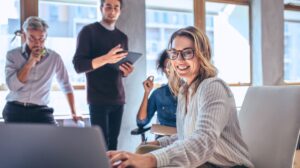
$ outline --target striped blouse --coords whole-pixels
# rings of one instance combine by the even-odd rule
[[[177,134],[170,137],[164,137],[158,140],[160,144],[164,148],[151,152],[157,158],[157,167],[179,167],[190,168],[197,167],[207,162],[223,167],[230,167],[236,165],[244,165],[248,167],[254,167],[249,158],[249,154],[245,143],[242,138],[236,110],[235,101],[232,93],[227,85],[220,79],[215,77],[203,80],[198,87],[194,87],[197,89],[195,94],[191,86],[188,90],[189,101],[187,106],[185,96],[182,91],[182,87],[178,96],[177,117]]]

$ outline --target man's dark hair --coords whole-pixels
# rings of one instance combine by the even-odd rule
[[[120,8],[124,7],[123,6],[123,0],[118,0],[120,3]],[[101,7],[103,7],[103,5],[105,2],[105,0],[101,0]]]

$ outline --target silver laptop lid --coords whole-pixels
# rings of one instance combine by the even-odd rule
[[[106,155],[105,144],[101,130],[97,127],[80,128],[68,127],[60,127],[45,125],[14,124],[13,124],[0,124],[0,168],[109,168],[110,166],[108,159]]]

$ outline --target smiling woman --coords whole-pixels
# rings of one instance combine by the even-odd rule
[[[242,138],[238,120],[235,102],[232,92],[224,81],[216,77],[217,73],[215,68],[211,62],[211,58],[210,45],[207,36],[201,31],[194,27],[186,27],[175,32],[171,37],[169,44],[169,56],[173,68],[180,78],[184,79],[185,83],[181,86],[178,96],[178,103],[176,115],[177,127],[177,134],[170,137],[164,137],[149,143],[153,145],[159,145],[160,149],[156,150],[144,155],[136,154],[132,154],[127,152],[109,151],[108,155],[111,159],[113,165],[116,161],[122,167],[141,167],[144,165],[149,165],[149,167],[196,167],[201,168],[214,167],[227,167],[240,168],[253,167],[248,154],[247,146]],[[195,52],[186,52],[191,49]],[[119,163],[120,159],[123,162]]]

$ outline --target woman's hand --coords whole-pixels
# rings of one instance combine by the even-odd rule
[[[109,157],[111,164],[113,168],[124,168],[128,167],[133,168],[151,168],[156,167],[157,163],[155,156],[149,153],[147,154],[134,154],[129,152],[119,151],[108,151],[107,154],[108,158]]]
[[[153,88],[154,84],[153,79],[154,81],[154,76],[149,76],[143,83],[144,89],[146,93],[150,93]]]

